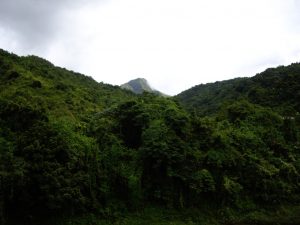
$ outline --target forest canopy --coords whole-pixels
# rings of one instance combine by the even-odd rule
[[[151,208],[170,210],[183,215],[183,220],[190,217],[190,224],[251,224],[271,224],[275,221],[285,225],[287,220],[269,215],[284,206],[289,224],[300,224],[300,219],[296,212],[300,205],[300,147],[299,140],[300,117],[299,113],[300,85],[300,64],[268,70],[251,78],[243,78],[197,86],[174,97],[163,97],[148,93],[137,95],[116,86],[96,82],[92,78],[58,67],[45,60],[35,56],[22,57],[0,50],[0,224],[7,224],[38,224],[53,219],[74,222],[78,216],[95,215],[102,220],[115,221],[124,221],[124,216]],[[203,222],[196,214],[204,215],[207,210],[212,213],[202,217],[208,219]],[[184,217],[186,210],[190,214]]]

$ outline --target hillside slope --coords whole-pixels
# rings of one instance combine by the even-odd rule
[[[57,116],[67,115],[74,118],[82,117],[88,114],[100,111],[108,107],[134,97],[132,93],[121,89],[117,86],[113,86],[108,84],[98,83],[90,77],[61,68],[57,67],[45,60],[35,56],[19,57],[13,54],[0,50],[0,96],[5,99],[24,104],[27,103],[37,108],[43,109],[48,113]]]
[[[265,71],[250,78],[238,78],[230,80],[198,85],[177,95],[176,98],[189,110],[199,113],[199,115],[208,115],[215,114],[223,106],[239,99],[245,99],[252,103],[266,107],[270,107],[283,115],[292,116],[299,112],[300,112],[300,63],[295,63],[288,66],[282,66],[275,68],[268,69]]]
[[[98,83],[86,76],[56,67],[47,61],[35,56],[21,57],[0,50],[0,224],[10,225],[19,224],[31,225],[48,224],[72,225],[85,224],[148,224],[157,225],[166,224],[183,225],[264,224],[296,225],[300,224],[299,212],[300,204],[300,116],[286,117],[271,108],[252,103],[245,98],[229,101],[223,104],[220,110],[216,107],[216,116],[201,117],[194,113],[189,113],[177,101],[149,93],[145,93],[138,95],[114,86]],[[289,99],[285,106],[294,109],[300,103],[295,99]]]

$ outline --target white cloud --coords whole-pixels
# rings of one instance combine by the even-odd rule
[[[48,35],[55,31],[44,45],[22,51],[22,44],[27,46],[24,40],[11,38],[17,44],[13,44],[9,39],[0,38],[0,47],[10,50],[18,50],[15,52],[39,54],[44,57],[59,65],[93,76],[96,80],[114,84],[120,84],[137,77],[145,77],[156,88],[169,94],[175,94],[197,84],[227,79],[239,76],[249,76],[261,71],[267,67],[299,61],[300,46],[299,5],[296,0],[230,0],[226,1],[218,0],[154,0],[150,1],[140,0],[122,0],[90,1],[88,5],[78,0],[76,7],[69,7],[73,2],[68,0],[56,16],[49,16],[44,25],[52,28]],[[17,35],[22,36],[22,32]]]

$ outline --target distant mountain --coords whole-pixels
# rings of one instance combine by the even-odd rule
[[[129,90],[137,94],[141,94],[144,92],[148,92],[156,94],[162,96],[168,96],[156,90],[151,87],[146,79],[142,78],[136,78],[138,79],[131,80],[128,82],[120,86],[121,88]]]
[[[275,68],[271,68],[251,78],[237,78],[229,80],[206,84],[201,84],[193,87],[179,94],[174,97],[180,102],[190,111],[197,112],[198,115],[205,116],[215,114],[223,107],[237,100],[244,99],[254,104],[260,105],[264,107],[269,107],[283,115],[294,115],[300,112],[300,63],[295,63],[288,66],[282,66]]]

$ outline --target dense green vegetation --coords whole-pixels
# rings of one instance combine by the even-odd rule
[[[244,99],[254,104],[258,104],[264,107],[270,107],[282,115],[295,117],[300,111],[300,63],[295,63],[285,67],[281,66],[276,68],[271,68],[251,78],[240,78],[207,84],[198,85],[177,95],[176,98],[190,111],[202,116],[215,114],[224,107],[238,100]]]
[[[198,110],[186,111],[176,99],[160,97],[149,93],[137,95],[114,86],[98,83],[89,77],[59,68],[44,60],[34,56],[20,57],[1,50],[0,55],[0,223],[7,224],[170,224],[299,224],[300,190],[300,163],[299,124],[297,90],[285,90],[285,93],[293,93],[294,97],[285,97],[280,103],[275,94],[265,96],[265,103],[258,97],[251,99],[246,91],[240,90],[241,97],[229,97],[223,100],[217,94],[216,101],[204,109],[205,118]],[[294,68],[278,68],[279,74],[274,70],[272,79],[278,79],[278,86],[259,86],[263,93],[278,92],[277,88],[293,83],[289,88],[298,87],[300,74]],[[227,81],[224,91],[229,94],[231,85],[241,80]],[[283,71],[295,71],[285,75]],[[215,95],[209,92],[209,96]]]

